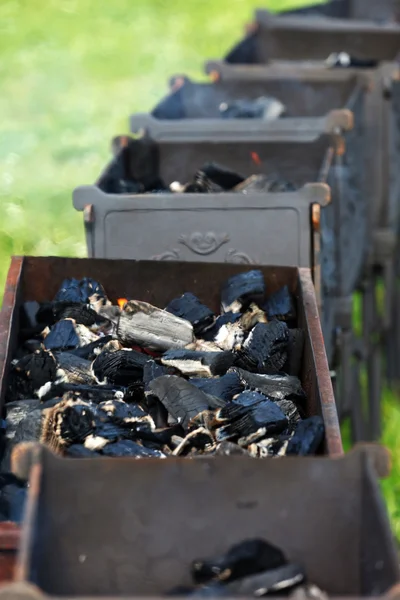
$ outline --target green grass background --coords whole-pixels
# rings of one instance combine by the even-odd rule
[[[73,210],[70,191],[76,186],[93,182],[109,158],[109,144],[111,136],[128,131],[128,116],[131,112],[148,110],[165,94],[167,78],[174,73],[184,72],[192,76],[203,77],[202,66],[205,59],[220,57],[243,35],[243,25],[251,19],[253,9],[262,5],[277,10],[303,4],[303,0],[126,0],[102,2],[95,0],[0,0],[0,200],[0,289],[2,291],[11,254],[26,254],[85,256],[82,215]],[[397,438],[400,427],[400,410],[397,398],[386,391],[383,408],[385,425],[382,442],[392,449],[393,463],[392,476],[382,484],[395,533],[400,540],[400,453]]]

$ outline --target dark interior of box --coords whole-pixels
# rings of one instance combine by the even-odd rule
[[[132,461],[124,459],[84,460],[57,459],[46,452],[43,461],[37,512],[33,523],[31,552],[26,565],[27,577],[49,594],[129,596],[163,594],[176,586],[190,584],[189,566],[192,560],[224,552],[230,545],[247,538],[261,537],[281,547],[291,561],[299,563],[307,572],[308,579],[332,595],[381,594],[396,581],[396,569],[384,538],[381,518],[384,518],[376,484],[369,480],[362,456],[349,455],[343,460],[300,459],[277,461],[257,461],[227,458],[180,461]]]
[[[264,81],[223,81],[215,84],[205,83],[193,83],[188,81],[179,89],[166,98],[163,102],[163,109],[169,112],[174,112],[176,106],[182,106],[181,113],[181,118],[219,118],[221,114],[219,108],[220,104],[244,99],[253,100],[262,96],[274,97],[285,105],[288,117],[320,117],[325,115],[331,110],[335,109],[346,108],[349,99],[356,85],[356,77],[350,77],[342,81],[303,81],[299,79],[272,79]]]

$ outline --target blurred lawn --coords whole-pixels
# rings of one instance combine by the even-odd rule
[[[167,78],[174,73],[183,72],[201,78],[203,61],[208,58],[220,57],[242,36],[244,24],[250,20],[254,8],[263,5],[272,9],[289,8],[303,4],[304,0],[189,0],[115,0],[105,3],[88,0],[1,0],[0,5],[0,84],[2,92],[0,98],[0,187],[1,205],[0,230],[0,298],[11,254],[27,254],[85,256],[85,249],[81,214],[72,209],[71,192],[75,186],[93,182],[109,158],[109,141],[113,135],[127,131],[130,112],[148,110],[165,93]],[[400,426],[400,409],[396,398],[387,393],[384,406],[385,432],[383,440],[393,451],[393,475],[383,486],[396,535],[400,540],[400,452],[396,440]]]

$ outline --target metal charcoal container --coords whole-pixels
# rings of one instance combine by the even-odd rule
[[[171,260],[198,260],[210,262],[229,262],[290,265],[312,268],[317,291],[318,303],[324,306],[322,323],[329,361],[332,357],[334,346],[334,304],[340,288],[340,270],[337,259],[334,236],[336,215],[334,201],[329,205],[330,193],[325,183],[307,183],[323,181],[331,185],[333,198],[337,197],[336,156],[342,146],[339,138],[307,131],[293,135],[289,130],[283,142],[280,135],[271,133],[267,140],[264,132],[258,140],[256,131],[248,131],[239,144],[235,138],[209,141],[201,140],[184,143],[172,140],[158,142],[160,157],[160,174],[165,181],[188,180],[204,162],[214,161],[246,175],[265,172],[275,173],[301,187],[297,191],[280,193],[163,194],[124,195],[107,194],[101,189],[111,166],[107,167],[95,186],[84,186],[76,189],[73,198],[74,207],[84,212],[88,255],[96,257]],[[261,166],[254,164],[254,153],[261,159]]]
[[[362,155],[365,145],[363,133],[365,94],[368,83],[366,78],[341,71],[330,72],[330,78],[320,72],[309,71],[295,79],[276,71],[262,79],[246,80],[245,88],[241,80],[219,81],[215,83],[195,83],[187,78],[177,78],[171,82],[175,90],[153,110],[153,115],[137,114],[131,116],[131,131],[137,131],[143,128],[147,129],[153,138],[162,142],[183,141],[240,141],[249,138],[249,129],[253,132],[257,129],[256,137],[261,138],[264,130],[266,141],[272,135],[282,138],[290,134],[295,141],[297,133],[300,138],[307,129],[320,134],[340,131],[344,136],[346,153],[343,158],[334,168],[336,181],[334,202],[338,201],[337,214],[340,223],[332,224],[339,243],[338,252],[342,254],[339,258],[340,280],[337,291],[338,295],[350,296],[360,279],[365,266],[366,248],[370,246],[367,231],[367,210],[366,195],[361,192]],[[219,106],[222,102],[229,102],[242,98],[254,99],[263,95],[277,97],[287,108],[289,116],[272,122],[259,119],[220,119]],[[179,119],[157,119],[158,113],[168,111],[169,105],[181,107]],[[352,118],[347,111],[352,111]]]
[[[311,0],[307,7],[290,10],[279,14],[283,16],[289,15],[308,16],[320,15],[329,17],[355,19],[367,19],[383,21],[393,19],[397,20],[398,14],[398,3],[394,0],[382,0],[380,3],[375,0],[333,0],[320,4],[313,4]]]
[[[190,585],[190,562],[196,558],[220,553],[233,544],[247,538],[264,538],[281,547],[289,559],[303,566],[310,581],[333,596],[377,596],[386,592],[400,580],[397,554],[376,477],[387,475],[389,461],[383,447],[361,447],[338,460],[319,458],[260,460],[238,457],[192,460],[152,460],[106,459],[78,460],[57,458],[46,449],[37,449],[32,460],[29,497],[16,576],[17,581],[33,583],[50,596],[103,596],[114,597],[161,596],[176,585]]]

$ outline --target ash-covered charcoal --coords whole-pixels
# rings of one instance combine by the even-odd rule
[[[144,366],[148,360],[148,355],[132,350],[118,350],[114,351],[104,351],[100,353],[92,363],[92,371],[95,378],[99,384],[108,383],[124,386],[142,378]]]
[[[86,277],[81,280],[77,280],[73,278],[64,280],[61,285],[59,290],[54,298],[54,302],[89,304],[97,311],[99,307],[108,304],[109,302],[103,287],[98,282],[88,277]]]
[[[23,515],[27,494],[26,484],[11,473],[0,473],[0,521],[11,521],[20,524],[23,519]]]
[[[218,456],[243,455],[248,455],[248,451],[237,444],[229,441],[224,441],[219,443],[216,448],[214,454]]]
[[[191,378],[190,383],[194,385],[205,393],[218,398],[226,402],[230,401],[237,395],[244,391],[244,386],[241,382],[239,375],[233,371],[231,371],[220,377],[206,378]]]
[[[39,408],[35,408],[28,413],[17,424],[13,438],[11,443],[14,445],[24,442],[31,442],[38,441],[41,436],[43,423],[45,416],[45,412]]]
[[[320,447],[324,438],[325,429],[322,418],[318,416],[313,416],[298,422],[295,431],[288,444],[286,455],[298,455],[303,456],[315,454]]]
[[[293,427],[301,420],[301,415],[299,409],[293,401],[288,399],[284,399],[282,400],[275,400],[276,405],[279,407],[286,416],[289,422],[289,425]]]
[[[27,355],[12,365],[15,376],[15,384],[20,391],[27,397],[33,397],[36,392],[46,383],[54,381],[57,375],[57,362],[52,352],[44,349],[36,351],[32,354]]]
[[[277,119],[286,113],[286,107],[278,99],[271,97],[260,97],[253,100],[243,99],[233,101],[229,103],[225,102],[221,103],[219,107],[220,114],[223,119],[257,119],[268,120]]]
[[[239,312],[236,313],[230,312],[225,313],[225,314],[218,316],[213,325],[202,334],[202,338],[206,341],[213,341],[217,338],[218,334],[222,328],[228,324],[232,324],[237,322],[243,315]]]
[[[290,329],[289,332],[288,355],[287,361],[283,367],[283,371],[288,374],[294,376],[298,377],[300,375],[302,363],[303,354],[305,338],[304,331],[301,329]]]
[[[5,407],[6,415],[6,436],[7,440],[11,441],[14,439],[17,428],[20,422],[24,420],[31,412],[40,408],[40,400],[36,399],[31,399],[27,400],[21,400],[7,403]]]
[[[294,591],[290,593],[288,597],[294,600],[328,600],[328,595],[324,592],[317,586],[313,584],[305,584],[297,587]]]
[[[102,317],[94,310],[88,304],[68,302],[54,302],[52,306],[52,310],[56,321],[69,318],[74,320],[78,324],[83,325],[87,327],[91,327],[96,324],[106,323],[108,321],[103,317]]]
[[[300,381],[297,377],[284,374],[260,374],[249,372],[240,368],[234,367],[228,373],[234,372],[238,375],[243,385],[253,390],[263,393],[265,396],[279,400],[288,399],[305,404],[306,396]]]
[[[290,292],[287,285],[286,285],[281,288],[269,296],[262,308],[265,310],[268,320],[279,319],[291,324],[296,320],[296,310],[293,297]]]
[[[181,193],[217,193],[223,191],[220,187],[213,183],[202,170],[198,170],[195,174],[192,180],[181,187],[183,188],[175,190]],[[171,190],[174,191],[175,186],[171,186]]]
[[[128,301],[125,305],[118,322],[117,333],[117,337],[121,343],[132,344],[138,344],[150,349],[165,351],[172,348],[182,348],[194,341],[193,327],[190,322],[175,316],[165,310],[162,310],[144,302],[132,301]]]
[[[230,277],[221,289],[221,302],[223,311],[237,313],[242,311],[246,308],[253,302],[257,303],[264,298],[265,290],[265,284],[262,272],[258,270],[253,270]]]
[[[159,399],[175,420],[186,430],[190,420],[209,408],[209,397],[202,391],[187,381],[179,377],[166,375],[158,378],[150,382],[150,389]]]
[[[200,427],[187,434],[180,444],[173,450],[173,455],[178,456],[187,456],[193,449],[202,453],[210,452],[215,449],[216,445],[215,441],[211,433],[205,427]]]
[[[75,443],[83,443],[86,437],[95,430],[95,412],[94,414],[89,403],[72,399],[66,398],[45,413],[42,427],[41,442],[48,446],[54,451],[58,453],[63,453],[65,447]]]
[[[232,191],[240,193],[259,192],[263,192],[278,193],[295,191],[296,189],[293,184],[277,176],[262,174],[257,174],[249,177],[244,181],[235,187]]]
[[[174,437],[178,436],[183,439],[184,435],[184,431],[181,425],[178,424],[168,427],[154,429],[150,431],[148,430],[140,430],[136,432],[136,439],[140,440],[143,445],[147,447],[161,449],[166,446],[173,448],[175,447],[172,441]]]
[[[251,303],[247,309],[241,316],[239,320],[240,325],[245,332],[249,331],[258,323],[267,323],[268,321],[265,311],[260,308],[256,303]]]
[[[231,547],[226,554],[207,559],[199,559],[192,562],[191,569],[192,578],[198,584],[207,583],[211,581],[219,580],[226,583],[246,577],[251,575],[278,568],[287,564],[287,561],[283,552],[275,546],[261,539],[250,539],[239,543]]]
[[[162,364],[176,369],[183,374],[189,376],[211,377],[217,375],[224,375],[227,371],[234,363],[235,357],[233,353],[228,351],[212,352],[204,352],[185,350],[170,350],[161,357]]]
[[[110,421],[118,424],[121,426],[126,426],[135,430],[153,431],[155,428],[155,424],[151,416],[144,411],[140,406],[132,404],[128,404],[122,400],[115,399],[102,402],[98,405],[99,411],[103,412]]]
[[[288,419],[276,403],[268,399],[258,392],[243,392],[231,402],[227,404],[216,412],[215,418],[216,436],[217,441],[242,438],[257,433],[260,438],[283,432],[288,427]]]
[[[258,440],[246,445],[250,456],[256,458],[279,457],[286,456],[289,440],[289,436],[282,436]],[[240,439],[238,443],[242,443]],[[246,440],[247,443],[250,440]]]
[[[277,321],[273,321],[267,324],[258,323],[250,333],[243,344],[241,349],[237,353],[237,358],[236,362],[238,366],[249,371],[263,373],[268,373],[279,372],[287,360],[288,356],[289,334],[289,330],[285,322]]]
[[[190,322],[193,327],[195,335],[198,336],[206,329],[214,323],[214,313],[195,296],[191,293],[184,293],[181,297],[173,299],[167,306],[165,310],[176,316],[184,319]]]
[[[137,443],[130,440],[121,440],[112,444],[108,444],[102,449],[102,453],[104,456],[115,457],[148,458],[166,458],[166,455],[159,450],[156,450],[144,447]]]
[[[69,350],[69,353],[86,360],[93,361],[98,355],[104,347],[107,344],[114,338],[110,335],[100,337],[94,341],[87,344],[78,348]]]

